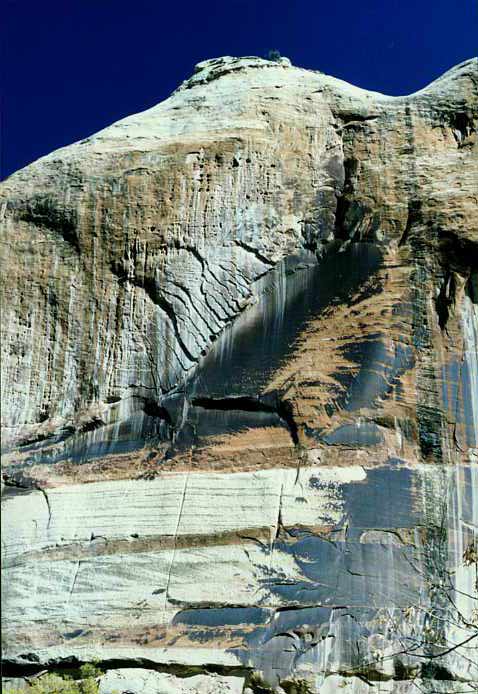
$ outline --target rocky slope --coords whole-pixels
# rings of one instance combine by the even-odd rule
[[[260,59],[228,57],[205,61],[167,101],[35,162],[2,183],[2,357],[4,637],[5,674],[15,678],[96,659],[106,671],[100,691],[167,692],[472,692],[478,679],[477,594],[478,458],[478,60],[466,61],[411,97],[389,97],[359,89],[326,75]]]

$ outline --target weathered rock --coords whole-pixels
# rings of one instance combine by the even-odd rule
[[[161,673],[155,671],[135,668],[110,670],[101,680],[99,694],[116,694],[127,691],[133,694],[242,694],[245,678],[235,677],[227,677],[216,675],[199,675],[182,678],[169,674]]]
[[[365,91],[325,75],[255,58],[207,60],[166,102],[52,154],[13,175],[2,185],[3,263],[2,416],[4,452],[4,650],[7,674],[15,676],[58,665],[99,660],[107,672],[100,686],[104,694],[123,679],[130,691],[220,691],[333,692],[472,691],[478,678],[477,597],[478,459],[478,60],[466,61],[414,96],[390,97]]]

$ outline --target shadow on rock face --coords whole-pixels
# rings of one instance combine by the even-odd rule
[[[263,393],[274,373],[293,356],[297,341],[309,322],[325,311],[337,306],[350,303],[365,284],[381,268],[383,255],[376,244],[356,243],[350,245],[343,251],[329,252],[320,262],[316,262],[312,254],[290,258],[280,263],[260,281],[257,304],[248,309],[225,331],[202,361],[194,375],[185,386],[188,412],[176,437],[176,445],[182,448],[192,445],[194,440],[256,427],[285,427],[289,429],[293,442],[297,443],[297,433],[279,393]],[[349,356],[369,370],[357,377],[360,381],[356,389],[363,388],[363,381],[376,376],[377,364],[385,361],[378,341],[372,353],[365,347],[358,354]],[[369,401],[383,391],[383,380],[378,384],[371,385],[364,397]],[[176,395],[171,400],[165,399],[164,406],[168,409],[170,401],[178,400]]]

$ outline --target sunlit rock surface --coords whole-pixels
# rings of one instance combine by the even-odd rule
[[[194,74],[167,101],[31,164],[2,183],[2,281],[3,599],[5,673],[16,687],[40,671],[97,661],[104,670],[99,692],[259,693],[473,692],[478,681],[477,523],[478,519],[478,60],[464,62],[415,95],[394,98],[368,92],[323,74],[256,58],[221,58],[198,64]]]

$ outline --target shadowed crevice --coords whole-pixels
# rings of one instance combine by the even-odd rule
[[[231,411],[258,412],[275,413],[287,426],[294,445],[298,445],[298,428],[293,416],[292,407],[291,403],[284,401],[279,401],[274,405],[266,403],[257,398],[244,396],[220,398],[200,397],[192,399],[192,405],[209,410]]]
[[[139,656],[125,659],[113,658],[94,660],[95,667],[105,673],[111,670],[133,668],[142,668],[160,673],[170,674],[179,678],[197,675],[208,675],[215,674],[227,676],[247,677],[251,669],[241,665],[222,666],[212,663],[205,663],[199,666],[190,665],[158,663],[148,658]],[[73,656],[62,658],[43,664],[32,653],[19,656],[25,659],[30,655],[32,661],[19,663],[13,660],[2,660],[2,676],[6,678],[13,678],[32,677],[41,673],[48,673],[67,674],[74,677],[79,677],[79,668],[89,662]]]

